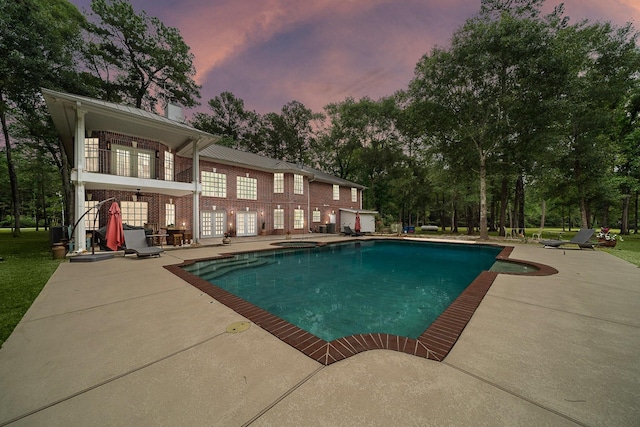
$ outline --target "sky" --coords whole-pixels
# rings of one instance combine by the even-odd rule
[[[260,113],[279,112],[286,103],[296,100],[316,112],[322,112],[325,105],[351,97],[357,99],[367,96],[375,100],[407,87],[417,62],[435,46],[447,46],[453,33],[479,11],[481,0],[180,0],[129,0],[135,10],[158,18],[167,26],[178,28],[195,57],[196,81],[201,87],[201,106],[185,112],[188,118],[195,111],[210,112],[206,102],[227,90],[244,101],[246,109]],[[565,0],[565,13],[573,24],[585,19],[592,21],[609,21],[620,27],[629,21],[640,30],[640,0]],[[82,11],[89,10],[90,0],[70,0]],[[544,11],[549,13],[560,0],[546,0]]]

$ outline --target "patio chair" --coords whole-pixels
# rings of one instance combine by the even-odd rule
[[[344,231],[344,234],[347,236],[359,237],[365,235],[362,233],[356,232],[351,229],[350,226],[345,226],[343,227]]]
[[[146,234],[143,229],[139,229],[135,230],[124,230],[125,246],[125,255],[128,254],[134,253],[139,257],[144,257],[156,255],[158,256],[165,251],[161,248],[154,246],[149,246]]]
[[[580,249],[585,248],[589,248],[594,249],[595,243],[589,242],[595,231],[591,229],[582,229],[570,240],[542,240],[538,242],[546,247],[560,248],[559,247],[566,244],[574,244],[578,245]]]

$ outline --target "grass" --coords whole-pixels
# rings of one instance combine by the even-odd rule
[[[52,258],[48,232],[22,229],[20,237],[14,238],[8,229],[0,229],[0,281],[0,347],[4,343],[40,292],[62,260],[52,260]]]
[[[640,234],[631,234],[623,237],[619,240],[615,248],[602,248],[598,247],[597,250],[605,251],[615,256],[625,260],[640,267]],[[564,240],[571,240],[579,230],[575,228],[571,231],[562,230],[561,228],[545,228],[543,232],[543,239],[557,239],[560,237]],[[444,236],[451,235],[450,231],[426,232],[422,232],[419,227],[416,227],[416,235],[433,236]],[[526,237],[520,240],[529,244],[539,244],[532,240],[531,233],[537,233],[538,229],[530,228],[526,230]],[[490,232],[490,239],[495,240],[501,239],[496,232]],[[466,235],[466,228],[459,228],[458,236]],[[611,233],[618,234],[619,230],[612,230]],[[475,233],[476,237],[479,234]]]

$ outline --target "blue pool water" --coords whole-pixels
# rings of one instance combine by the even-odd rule
[[[360,241],[299,250],[281,250],[238,255],[233,258],[198,262],[184,269],[327,341],[331,341],[346,336],[365,333],[384,333],[417,338],[483,270],[490,269],[502,248],[477,245],[461,245],[400,241]]]

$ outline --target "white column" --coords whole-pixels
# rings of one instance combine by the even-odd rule
[[[199,243],[200,235],[200,214],[199,197],[200,193],[199,188],[199,155],[198,144],[199,140],[193,141],[193,163],[192,167],[193,173],[193,182],[194,186],[193,197],[192,228],[192,237],[194,243]]]
[[[74,143],[74,165],[77,175],[77,180],[73,182],[75,189],[75,204],[74,221],[77,221],[85,213],[85,189],[83,180],[83,176],[85,169],[85,122],[84,117],[87,112],[81,109],[81,102],[76,102],[76,125]],[[84,219],[77,223],[74,235],[74,252],[79,253],[86,251],[86,229]]]

